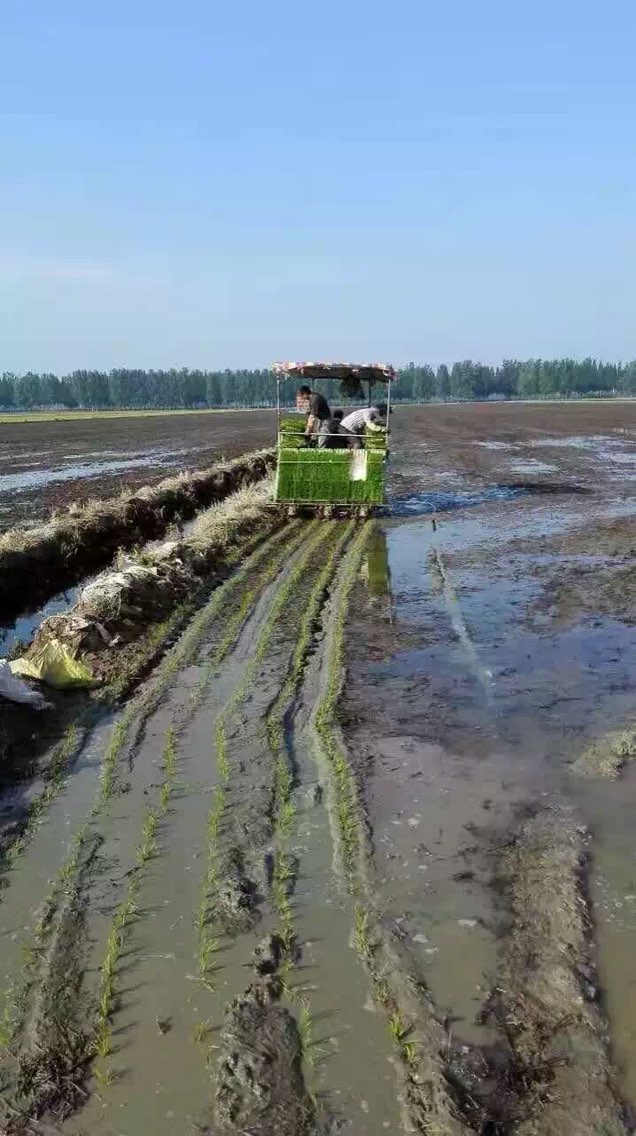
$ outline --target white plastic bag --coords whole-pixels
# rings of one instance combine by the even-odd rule
[[[31,706],[37,710],[45,709],[49,706],[42,694],[30,688],[27,683],[12,674],[10,667],[6,659],[0,659],[0,696],[12,702]]]

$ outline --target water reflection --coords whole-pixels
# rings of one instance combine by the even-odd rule
[[[423,492],[392,498],[389,507],[389,513],[394,516],[405,516],[424,515],[475,507],[485,503],[496,501],[511,501],[528,495],[559,495],[563,494],[586,495],[592,491],[587,487],[567,482],[539,481],[521,481],[494,485],[472,492],[455,492],[443,491]]]
[[[393,498],[390,504],[390,513],[394,516],[406,516],[423,515],[474,507],[490,501],[512,500],[527,494],[528,490],[522,487],[502,486],[493,486],[477,492],[424,492]]]
[[[385,532],[379,525],[375,524],[367,545],[366,562],[366,573],[368,590],[373,597],[380,597],[390,595],[390,570],[387,540]]]
[[[381,615],[391,623],[395,622],[393,597],[391,589],[391,578],[386,531],[375,521],[368,541],[366,553],[362,568],[362,574],[366,582],[367,588],[371,603],[378,608]]]

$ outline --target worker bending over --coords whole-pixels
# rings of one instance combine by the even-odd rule
[[[342,419],[341,428],[352,436],[349,443],[353,449],[362,447],[362,436],[367,428],[373,432],[386,432],[387,403],[382,403],[377,406],[360,408],[353,411]]]

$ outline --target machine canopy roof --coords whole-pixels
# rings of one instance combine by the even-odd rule
[[[280,378],[285,376],[301,379],[331,379],[335,380],[358,379],[367,381],[388,383],[397,379],[397,372],[392,366],[382,363],[366,363],[362,364],[317,362],[279,362],[274,364],[273,371]]]

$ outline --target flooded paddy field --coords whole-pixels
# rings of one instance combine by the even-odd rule
[[[395,412],[390,507],[371,523],[297,520],[278,530],[211,595],[194,623],[125,707],[105,717],[88,732],[28,842],[5,862],[0,892],[0,1131],[81,1136],[211,1133],[227,1136],[380,1136],[384,1133],[581,1136],[633,1132],[636,1095],[636,857],[634,853],[636,613],[634,478],[636,406],[628,404],[403,408]]]
[[[156,483],[166,476],[180,471],[206,468],[224,457],[230,457],[271,444],[275,419],[274,412],[267,410],[208,413],[117,416],[0,423],[0,532],[22,521],[32,522],[48,515],[52,509],[97,497],[102,498],[118,492],[122,487],[133,488]]]

